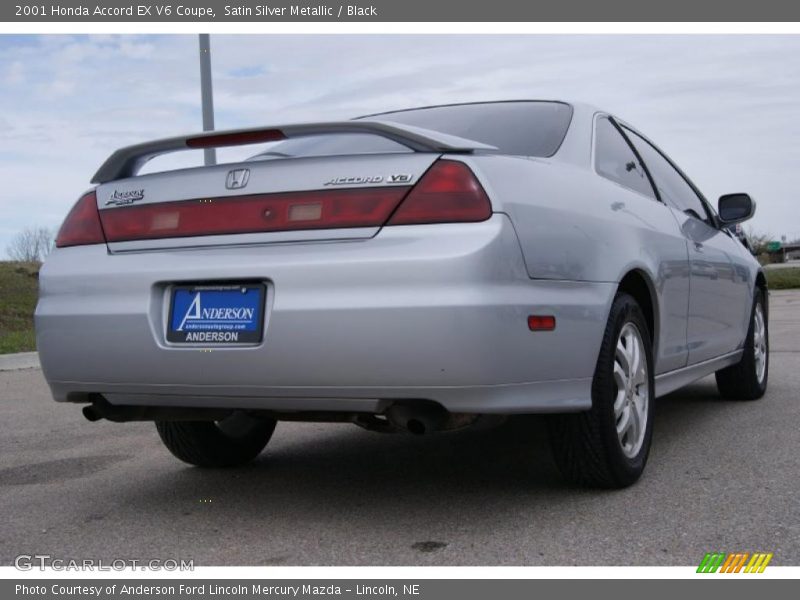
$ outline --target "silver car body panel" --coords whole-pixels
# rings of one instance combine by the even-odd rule
[[[683,368],[664,373],[655,377],[656,396],[662,396],[674,391],[692,382],[709,374],[739,362],[742,356],[743,350],[740,349],[709,360],[696,363]]]
[[[670,209],[679,225],[689,250],[690,294],[687,327],[687,346],[689,354],[689,364],[701,363],[715,358],[743,344],[749,325],[757,269],[753,265],[756,261],[739,241],[726,229],[717,229],[674,209]]]
[[[611,303],[622,279],[634,270],[645,279],[654,303],[656,394],[662,395],[739,359],[746,335],[758,264],[734,238],[649,198],[600,177],[592,168],[594,122],[601,110],[574,103],[572,122],[558,152],[551,158],[528,158],[478,151],[451,154],[424,150],[375,155],[336,156],[239,163],[133,177],[104,183],[96,189],[100,210],[119,210],[104,203],[114,191],[145,190],[141,203],[245,194],[322,189],[329,178],[410,173],[412,186],[438,158],[462,161],[471,168],[491,199],[494,215],[486,222],[287,232],[138,241],[55,249],[42,268],[36,326],[41,363],[56,400],[85,401],[88,393],[99,393],[116,404],[379,412],[393,399],[429,399],[454,412],[509,413],[577,411],[591,407],[591,382]],[[174,345],[164,339],[169,289],[180,282],[264,281],[267,291],[264,338],[260,344],[236,346]],[[246,190],[225,189],[227,171],[245,167],[252,170]],[[531,332],[525,319],[534,313],[556,316],[556,330]]]
[[[201,248],[111,255],[103,245],[58,249],[43,268],[41,295],[36,317],[41,364],[58,400],[67,400],[70,393],[98,391],[114,401],[116,395],[157,394],[164,400],[187,394],[229,406],[232,398],[264,408],[286,405],[275,398],[295,398],[294,409],[319,408],[319,398],[329,398],[328,408],[339,406],[340,399],[402,398],[422,398],[440,401],[447,409],[514,412],[585,409],[604,320],[616,286],[608,283],[549,281],[532,282],[527,275],[514,228],[506,215],[498,214],[484,223],[392,227],[370,240],[205,249]],[[164,337],[168,291],[175,282],[260,279],[268,285],[264,341],[259,344],[234,348],[169,344]],[[532,333],[526,325],[528,313],[558,314],[557,331]]]

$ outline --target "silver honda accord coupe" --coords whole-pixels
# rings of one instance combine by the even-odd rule
[[[163,443],[179,460],[206,468],[240,465],[255,458],[269,441],[277,421],[351,422],[373,431],[427,433],[453,430],[515,414],[546,413],[554,459],[567,480],[589,486],[624,487],[639,479],[651,445],[655,399],[714,372],[721,396],[749,401],[764,396],[768,377],[767,284],[760,266],[730,229],[753,215],[755,203],[743,192],[721,196],[715,212],[698,189],[663,151],[627,122],[591,106],[555,101],[508,101],[426,107],[378,114],[345,121],[281,125],[176,137],[122,148],[109,157],[67,217],[40,275],[41,292],[36,312],[37,343],[44,373],[56,401],[82,403],[88,420],[154,421]],[[168,152],[260,143],[251,159],[238,163],[138,174],[147,160]]]

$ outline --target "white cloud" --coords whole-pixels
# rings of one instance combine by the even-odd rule
[[[14,61],[5,69],[4,83],[8,86],[15,86],[24,83],[25,79],[25,69],[22,62],[18,61]]]

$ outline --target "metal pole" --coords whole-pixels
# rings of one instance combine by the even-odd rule
[[[209,34],[199,34],[200,70],[203,131],[214,131],[214,121],[213,93],[211,67],[210,46]],[[204,151],[204,161],[206,166],[214,165],[217,163],[216,156],[216,149],[207,147]]]

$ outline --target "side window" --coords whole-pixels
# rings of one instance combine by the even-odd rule
[[[631,130],[625,128],[626,133],[649,170],[662,200],[669,205],[689,215],[704,221],[708,221],[709,216],[703,202],[686,180],[655,147]]]
[[[599,119],[596,124],[595,137],[595,168],[598,174],[619,184],[655,199],[655,195],[646,173],[628,143],[609,119],[604,117]]]

